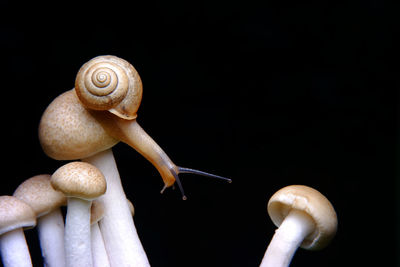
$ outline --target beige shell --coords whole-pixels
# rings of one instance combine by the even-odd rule
[[[128,62],[120,58],[113,56],[100,56],[94,58],[83,65],[77,75],[75,83],[75,89],[79,99],[86,108],[97,110],[108,110],[121,118],[131,120],[137,117],[137,111],[140,105],[142,94],[142,83],[140,77],[134,67]]]

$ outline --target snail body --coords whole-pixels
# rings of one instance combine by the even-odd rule
[[[131,120],[123,119],[110,112],[98,110],[91,110],[84,107],[80,101],[75,90],[69,90],[56,98],[47,108],[42,116],[39,126],[39,140],[44,151],[48,156],[57,160],[76,160],[89,157],[112,147],[116,144],[121,141],[128,144],[136,150],[152,163],[159,171],[167,187],[172,185],[175,181],[175,177],[171,174],[171,170],[177,173],[176,167],[160,147],[153,140],[140,126],[135,119]]]

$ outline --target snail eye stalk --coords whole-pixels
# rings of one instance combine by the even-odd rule
[[[175,179],[175,181],[177,184],[181,193],[182,197],[183,200],[187,200],[187,198],[184,192],[184,190],[179,177],[177,173],[174,171],[176,170],[170,169],[171,174],[172,174]],[[168,186],[166,185],[164,185],[160,192],[162,194],[163,194],[165,190],[166,190]],[[173,184],[173,188],[174,190],[174,186]]]
[[[187,198],[184,191],[182,184],[178,175],[172,168],[171,171],[173,175],[175,178],[176,182],[178,186],[182,196],[182,200],[187,200]],[[179,168],[178,166],[178,170],[179,172]]]
[[[219,179],[227,181],[228,183],[232,183],[232,180],[229,178],[224,177],[212,174],[198,170],[193,169],[189,168],[182,167],[178,167],[179,174],[180,173],[185,173],[194,174],[207,177]]]
[[[227,183],[232,183],[232,179],[212,174],[202,171],[194,169],[182,167],[177,167],[178,169],[178,173],[176,173],[173,169],[169,169],[174,177],[177,184],[181,193],[182,197],[183,200],[187,200],[183,187],[178,174],[185,173],[194,174],[207,177],[223,180],[229,182]],[[166,185],[161,189],[161,194],[164,192],[167,187]]]

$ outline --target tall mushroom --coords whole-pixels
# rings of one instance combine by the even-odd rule
[[[130,265],[135,266],[149,266],[148,261],[137,234],[129,209],[111,148],[120,141],[125,142],[139,152],[157,168],[164,182],[164,186],[161,191],[177,182],[184,199],[186,198],[178,176],[179,173],[193,173],[222,179],[230,181],[230,179],[187,168],[177,167],[157,144],[139,125],[136,120],[136,112],[140,104],[142,95],[142,86],[140,78],[134,67],[125,60],[112,56],[101,56],[93,59],[83,65],[78,73],[74,89],[66,92],[58,97],[48,106],[41,119],[39,126],[39,138],[43,149],[48,156],[58,160],[72,160],[81,159],[98,167],[106,177],[108,189],[105,195],[99,199],[104,202],[105,215],[100,224],[101,229],[111,263],[120,266]],[[122,252],[126,253],[124,257],[115,257]],[[112,251],[111,247],[117,248],[118,252]],[[109,246],[112,242],[116,245]]]
[[[38,233],[44,265],[48,267],[63,267],[65,264],[64,260],[65,256],[64,251],[64,219],[60,207],[66,205],[66,197],[61,193],[54,190],[50,183],[50,175],[46,174],[37,175],[28,179],[18,186],[13,195],[15,197],[29,204],[36,214],[37,220],[37,227]]]
[[[23,230],[25,228],[30,228],[36,226],[36,216],[32,208],[24,202],[12,196],[0,196],[0,252],[4,267],[32,267],[32,263],[28,247]]]
[[[316,250],[324,248],[331,240],[336,233],[337,225],[337,217],[334,209],[328,199],[315,189],[301,185],[292,185],[283,188],[276,192],[270,199],[268,203],[268,212],[274,224],[278,227],[268,247],[261,263],[260,267],[288,267],[295,252],[299,246],[305,249],[312,250]]]
[[[92,201],[106,192],[106,182],[104,176],[97,168],[90,164],[82,162],[71,162],[61,167],[55,171],[51,177],[51,184],[55,190],[60,191],[67,196],[68,201],[65,228],[65,261],[67,267],[86,266],[93,266],[91,249],[90,226],[90,212]]]

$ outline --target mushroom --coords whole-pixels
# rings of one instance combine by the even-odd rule
[[[84,266],[93,266],[91,249],[90,228],[90,212],[92,201],[106,192],[106,182],[104,177],[100,170],[90,164],[82,162],[72,162],[62,166],[55,171],[51,177],[51,184],[55,190],[60,191],[66,195],[68,200],[65,227],[65,261],[67,267]]]
[[[260,266],[263,267],[283,267],[289,265],[295,252],[299,246],[305,249],[312,250],[316,250],[324,248],[331,240],[335,235],[337,228],[337,218],[335,210],[327,198],[315,189],[301,185],[292,185],[283,188],[276,192],[270,199],[268,203],[268,213],[274,224],[278,227],[267,249]]]
[[[124,60],[113,56],[101,56],[93,59],[83,65],[78,73],[75,84],[75,88],[57,97],[47,108],[43,114],[39,126],[39,137],[42,148],[47,155],[58,160],[74,160],[79,159],[92,164],[101,170],[106,178],[108,189],[105,195],[98,199],[104,203],[105,215],[100,224],[101,229],[111,264],[118,266],[128,265],[149,266],[148,260],[138,237],[126,199],[119,174],[111,148],[120,141],[124,142],[134,148],[153,164],[159,172],[164,182],[162,192],[176,182],[182,193],[182,198],[186,199],[178,174],[183,173],[192,173],[231,181],[230,179],[187,168],[179,167],[175,165],[158,145],[140,126],[136,120],[136,112],[141,101],[142,87],[140,78],[133,66]],[[94,93],[89,99],[85,98],[86,93]],[[100,100],[97,104],[89,101]],[[124,256],[116,257],[123,252]]]
[[[90,220],[91,226],[90,233],[91,231],[91,244],[93,263],[93,267],[109,267],[110,265],[109,259],[106,250],[104,242],[99,226],[98,222],[103,218],[104,214],[104,207],[103,203],[97,200],[92,201]]]
[[[36,216],[32,208],[24,202],[12,196],[0,196],[0,252],[2,257],[3,265],[6,267],[32,267],[32,263],[28,246],[24,235],[23,228],[33,228],[36,224]]]
[[[62,267],[65,265],[64,240],[64,219],[60,207],[66,205],[66,197],[60,192],[54,190],[50,183],[50,175],[46,174],[37,175],[28,179],[18,186],[13,195],[15,197],[29,204],[35,212],[37,219],[37,227],[38,233],[44,265],[48,267]]]

